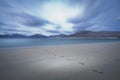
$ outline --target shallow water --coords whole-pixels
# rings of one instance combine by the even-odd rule
[[[70,44],[78,44],[89,43],[93,43],[108,42],[119,42],[120,40],[120,39],[112,39],[98,38],[71,38],[73,39],[67,38],[7,38],[3,39],[0,39],[0,48],[4,48],[17,47],[25,47],[38,46],[51,45],[55,45]]]

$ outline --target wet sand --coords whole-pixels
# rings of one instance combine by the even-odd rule
[[[120,71],[120,42],[111,42],[107,43],[94,43],[86,44],[70,45],[66,45],[46,46],[34,47],[20,48],[14,48],[0,49],[0,80],[120,80],[120,75],[119,77]]]

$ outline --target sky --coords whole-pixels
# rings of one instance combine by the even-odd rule
[[[73,34],[77,32],[86,30],[89,31],[120,31],[120,0],[0,0],[0,34],[10,34],[8,35],[15,34],[30,35],[39,34],[47,36],[58,35],[63,34],[68,35]]]

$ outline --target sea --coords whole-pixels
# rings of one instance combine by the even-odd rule
[[[96,43],[111,42],[120,42],[120,39],[108,38],[4,38],[0,39],[0,48],[10,48],[25,47],[39,46],[43,46],[56,45],[62,45],[77,44],[81,44]]]

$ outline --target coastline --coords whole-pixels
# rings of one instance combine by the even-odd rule
[[[0,67],[1,65],[0,72],[1,77],[0,75],[1,80],[14,80],[18,79],[27,80],[54,80],[58,79],[65,80],[76,80],[80,79],[89,80],[115,80],[120,79],[120,77],[118,76],[120,69],[119,70],[120,64],[119,65],[120,58],[119,54],[120,50],[119,48],[120,46],[120,42],[105,42],[104,43],[100,43],[80,44],[61,45],[47,46],[43,46],[29,47],[23,48],[25,47],[20,48],[16,48],[0,49],[0,62],[1,60]],[[87,74],[87,78],[86,76]]]
[[[28,46],[18,46],[14,47],[16,46],[12,47],[0,47],[0,50],[5,49],[16,49],[19,48],[17,49],[26,48],[33,48],[42,47],[46,47],[59,46],[71,46],[75,45],[73,46],[82,45],[96,44],[102,44],[106,43],[104,44],[109,43],[107,44],[111,43],[109,44],[114,43],[118,43],[119,45],[120,41],[109,41],[107,42],[95,42],[81,43],[73,43],[69,44],[71,43],[67,44],[52,44],[44,45],[40,45],[30,46],[32,45]]]

